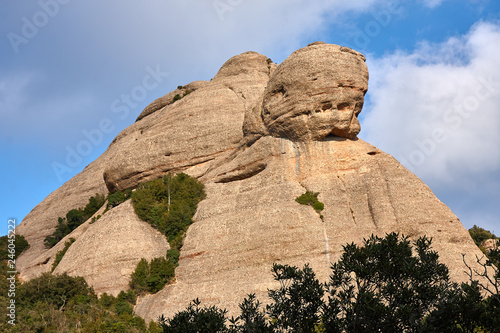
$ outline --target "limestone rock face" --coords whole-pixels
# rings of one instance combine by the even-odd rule
[[[138,118],[138,122],[131,126],[135,131],[134,135],[125,132],[117,137],[111,146],[122,153],[104,170],[104,178],[108,189],[112,192],[129,188],[135,188],[139,183],[157,178],[168,171],[182,171],[197,165],[200,173],[218,156],[226,152],[236,149],[243,138],[242,125],[246,109],[253,105],[265,89],[272,68],[268,63],[266,57],[254,52],[248,52],[232,58],[225,63],[211,82],[196,85],[197,89],[174,103],[167,104],[162,108],[146,116]],[[143,113],[155,108],[149,105]],[[165,96],[171,97],[177,90]],[[192,84],[183,87],[188,90]],[[153,102],[160,106],[162,102]]]
[[[177,89],[157,99],[147,106],[141,113],[135,121],[138,121],[151,114],[165,107],[174,103],[174,97],[177,95],[184,96],[206,85],[209,82],[203,81],[196,81]]]
[[[89,225],[85,233],[78,237],[77,241],[71,245],[63,258],[55,270],[53,274],[67,273],[71,275],[83,276],[88,283],[93,286],[95,292],[99,294],[103,292],[117,296],[121,290],[128,290],[131,275],[139,261],[144,258],[149,261],[154,258],[164,257],[169,247],[166,237],[136,216],[130,200],[110,210],[101,218]]]
[[[43,247],[43,238],[52,233],[58,218],[73,208],[83,207],[91,195],[135,187],[142,182],[158,178],[170,171],[184,171],[205,183],[207,196],[200,204],[184,241],[175,282],[156,294],[140,298],[134,311],[149,321],[163,314],[168,317],[187,306],[192,299],[199,298],[205,305],[216,305],[229,310],[230,316],[238,313],[238,304],[249,293],[256,293],[261,302],[266,300],[267,289],[276,287],[270,269],[274,262],[302,266],[309,262],[321,280],[328,280],[330,264],[338,259],[343,245],[349,242],[359,242],[373,234],[383,236],[393,230],[415,238],[425,235],[433,238],[433,246],[449,269],[451,277],[459,282],[465,280],[462,252],[473,266],[475,256],[481,253],[457,218],[432,192],[426,185],[389,155],[356,137],[360,129],[357,118],[367,89],[368,73],[363,55],[348,48],[320,43],[314,43],[295,52],[279,66],[256,52],[247,52],[227,60],[212,81],[192,83],[170,93],[154,102],[143,111],[136,122],[117,136],[105,153],[76,176],[50,195],[25,218],[17,230],[31,243],[31,248],[19,257],[18,268],[23,279],[29,279],[49,270],[56,254],[70,237],[77,239],[54,272],[84,276],[98,292],[116,293],[128,287],[127,278],[141,258],[164,256],[168,245],[163,237],[136,216],[129,201],[110,210],[94,223],[87,221],[49,251]],[[323,220],[311,207],[298,204],[295,199],[307,190],[319,192],[319,200],[324,203]],[[174,102],[175,94],[183,98]]]
[[[454,214],[436,198],[427,186],[390,156],[364,141],[332,137],[319,141],[294,143],[288,139],[269,137],[262,138],[236,156],[229,164],[251,165],[252,156],[266,166],[261,172],[243,179],[233,176],[233,180],[222,181],[217,169],[213,171],[211,180],[207,179],[207,199],[200,203],[194,224],[189,229],[182,251],[180,265],[176,271],[177,283],[169,286],[157,294],[140,299],[135,309],[138,314],[150,320],[163,313],[171,315],[187,306],[190,300],[198,298],[206,304],[213,304],[227,308],[231,314],[238,314],[238,305],[248,293],[256,293],[260,300],[267,300],[267,289],[277,287],[270,273],[271,264],[277,262],[301,266],[308,262],[321,280],[327,282],[331,263],[339,259],[343,245],[349,242],[360,242],[372,234],[382,236],[395,230],[415,238],[425,235],[433,236],[433,248],[439,251],[442,260],[450,269],[452,279],[465,280],[461,253],[474,254],[479,252],[468,233]],[[311,207],[298,204],[295,199],[307,190],[320,193],[318,199],[324,203],[323,221]],[[227,177],[227,167],[221,167],[221,174]],[[474,258],[470,254],[468,262],[472,263]]]
[[[307,47],[296,51],[277,68],[270,80],[263,97],[262,111],[264,123],[272,136],[288,138],[294,141],[319,140],[330,134],[347,138],[354,138],[360,132],[360,125],[357,116],[362,110],[364,96],[368,87],[368,72],[365,62],[365,58],[359,53],[348,48],[321,43],[315,43]]]

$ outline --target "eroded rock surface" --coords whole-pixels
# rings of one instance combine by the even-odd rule
[[[128,290],[131,275],[142,257],[149,261],[154,258],[164,257],[169,247],[167,240],[161,233],[139,219],[134,211],[130,200],[112,209],[99,219],[88,226],[86,231],[72,244],[55,270],[54,274],[66,273],[76,276],[83,276],[88,283],[93,286],[95,292],[99,294],[103,292],[117,296],[121,290]]]
[[[26,236],[32,247],[18,259],[22,278],[28,279],[49,270],[54,257],[64,242],[47,251],[43,246],[43,238],[52,233],[59,217],[72,208],[83,207],[91,195],[135,187],[142,182],[158,178],[170,171],[182,171],[198,178],[206,184],[207,198],[199,204],[194,223],[189,229],[181,253],[176,282],[154,295],[142,297],[136,305],[136,312],[148,320],[155,319],[161,314],[171,316],[197,297],[206,305],[214,304],[230,310],[230,315],[238,313],[238,304],[249,293],[256,293],[261,302],[266,300],[267,289],[275,287],[270,270],[274,262],[296,265],[310,264],[322,281],[328,280],[330,263],[337,260],[344,244],[395,231],[415,238],[424,235],[433,238],[433,245],[456,281],[466,280],[462,258],[464,252],[472,265],[480,252],[456,216],[438,200],[427,186],[390,156],[356,137],[360,130],[357,118],[367,89],[368,73],[363,55],[348,48],[320,43],[314,43],[295,52],[279,66],[256,52],[247,52],[227,60],[211,82],[196,82],[178,89],[155,101],[143,111],[136,122],[119,134],[104,154],[38,205],[19,226],[18,232]],[[97,291],[114,293],[127,288],[127,277],[141,257],[163,256],[168,246],[163,238],[138,218],[128,202],[106,213],[95,224],[85,223],[68,236],[77,239],[55,271],[85,276]],[[298,204],[294,199],[307,190],[319,192],[319,200],[324,203],[323,220],[311,207]],[[183,96],[180,100],[172,101],[175,95]],[[99,245],[109,238],[109,244]]]

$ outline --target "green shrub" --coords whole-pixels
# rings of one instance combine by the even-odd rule
[[[173,102],[175,102],[181,99],[182,97],[178,94],[176,94],[173,98]]]
[[[132,309],[137,297],[132,291],[122,292],[116,297],[104,294],[98,299],[94,291],[85,281],[82,277],[71,277],[66,274],[56,275],[46,273],[41,276],[24,283],[17,281],[16,286],[16,319],[15,326],[8,324],[6,320],[0,321],[0,332],[119,332],[135,333],[144,332],[161,332],[158,324],[149,324],[149,330],[145,322],[142,318],[133,315]],[[5,302],[6,298],[1,295],[7,295],[9,286],[4,275],[5,270],[1,269],[0,273],[0,315],[5,319],[7,307]]]
[[[180,173],[175,175],[167,174],[163,179],[159,179],[140,185],[132,195],[132,202],[134,206],[134,210],[141,219],[157,227],[161,232],[165,234],[170,244],[172,249],[180,249],[183,236],[189,226],[196,211],[197,205],[205,196],[204,185],[195,179],[183,173]]]
[[[57,252],[55,259],[52,266],[51,272],[53,272],[60,262],[69,248],[75,241],[75,239],[74,238],[70,238],[70,240],[66,242],[64,248],[61,250]]]
[[[140,260],[131,276],[131,280],[129,284],[132,290],[133,290],[139,294],[145,293],[148,289],[147,284],[147,278],[149,275],[149,262],[144,258]]]
[[[122,191],[118,191],[114,193],[109,193],[107,199],[108,201],[106,209],[110,209],[114,207],[115,207],[129,199],[131,196],[132,192],[129,188],[123,192]]]
[[[143,220],[151,224],[165,235],[170,245],[170,249],[166,254],[166,258],[157,258],[148,263],[144,258],[140,261],[131,277],[130,287],[138,293],[143,293],[147,292],[154,293],[160,290],[175,278],[175,269],[178,265],[180,251],[187,229],[192,222],[198,203],[205,198],[204,185],[195,179],[183,173],[173,175],[168,173],[164,178],[141,184],[132,195],[132,201],[136,214]]]
[[[16,259],[22,253],[29,248],[29,244],[24,237],[24,236],[16,234],[13,238],[12,234],[10,240],[8,235],[0,237],[0,259],[4,260],[11,259],[11,260]],[[10,242],[14,244],[14,251],[9,251],[9,246]],[[12,244],[11,247],[12,249]]]
[[[303,205],[309,205],[313,207],[318,213],[322,211],[324,208],[324,204],[319,201],[317,197],[320,194],[310,191],[306,191],[306,193],[305,193],[300,196],[296,198],[296,202],[297,202]]]
[[[431,240],[423,236],[411,243],[408,238],[392,232],[384,238],[375,236],[365,239],[361,247],[353,243],[345,245],[338,261],[331,266],[330,283],[321,283],[308,265],[301,269],[294,266],[274,264],[272,270],[274,278],[279,284],[276,289],[268,290],[270,301],[263,312],[254,295],[250,295],[240,304],[241,316],[229,319],[229,327],[226,327],[226,310],[215,307],[201,307],[199,300],[195,300],[184,310],[179,312],[169,319],[161,315],[159,322],[165,332],[377,332],[425,332],[432,333],[455,332],[499,332],[500,322],[500,300],[498,289],[490,287],[491,295],[484,299],[484,286],[471,278],[471,284],[458,284],[450,281],[447,267],[439,262],[439,254],[431,249]],[[488,271],[490,283],[495,279]]]
[[[155,293],[162,289],[166,284],[171,282],[175,275],[175,267],[178,265],[172,260],[161,258],[155,258],[149,262],[145,259],[141,259],[131,277],[130,286],[133,291],[139,294],[143,294],[146,292]]]
[[[166,254],[167,260],[168,260],[174,264],[176,266],[178,266],[178,263],[180,255],[180,251],[176,249],[169,249]]]
[[[86,221],[100,209],[103,205],[105,201],[104,195],[97,194],[90,198],[88,204],[83,208],[73,209],[68,212],[64,218],[58,217],[58,224],[53,234],[48,236],[44,239],[44,243],[47,248],[51,248],[55,245],[66,236]]]
[[[472,238],[478,247],[486,240],[489,239],[495,239],[497,238],[494,234],[489,231],[474,225],[473,227],[468,230]]]

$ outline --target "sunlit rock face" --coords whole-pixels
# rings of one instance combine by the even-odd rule
[[[169,247],[164,236],[137,216],[130,201],[106,211],[102,209],[51,249],[46,249],[42,240],[54,231],[59,217],[63,217],[70,209],[84,207],[92,195],[136,188],[140,183],[162,177],[168,172],[185,172],[205,183],[206,197],[199,205],[182,247],[175,281],[156,294],[139,297],[134,312],[149,321],[163,314],[168,317],[185,308],[191,300],[198,298],[205,304],[228,309],[230,316],[239,314],[238,304],[251,292],[265,302],[268,290],[279,286],[271,274],[272,264],[277,262],[300,266],[309,263],[321,281],[328,281],[332,263],[338,260],[346,243],[359,243],[373,234],[382,236],[390,232],[399,232],[414,239],[424,235],[433,239],[433,247],[450,270],[450,277],[457,281],[468,280],[462,256],[474,267],[475,257],[482,254],[458,219],[432,192],[426,185],[391,156],[355,136],[361,131],[357,117],[362,108],[368,81],[368,73],[364,56],[349,48],[317,42],[295,52],[279,66],[263,55],[248,51],[229,59],[211,81],[197,81],[178,88],[153,102],[141,113],[136,122],[121,132],[101,156],[35,207],[16,230],[30,242],[30,248],[17,259],[16,265],[24,281],[50,271],[56,256],[70,237],[75,240],[54,272],[84,277],[98,292],[116,295],[127,288],[130,275],[141,258],[150,259],[163,256]],[[321,216],[311,207],[298,204],[295,199],[306,191],[316,192],[324,207]]]
[[[353,139],[360,131],[360,125],[357,117],[363,106],[364,96],[368,87],[368,70],[363,55],[346,47],[318,42],[295,52],[278,67],[272,76],[264,93],[262,109],[262,117],[265,125],[271,135],[290,139],[294,141],[304,141],[319,140],[331,134],[336,136]]]

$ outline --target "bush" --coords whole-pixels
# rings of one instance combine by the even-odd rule
[[[178,94],[176,94],[173,98],[173,102],[175,102],[181,99],[182,97]]]
[[[167,319],[163,316],[160,317],[159,321],[164,333],[175,333],[198,332],[211,333],[226,332],[225,321],[226,323],[226,311],[219,309],[215,306],[209,307],[200,307],[201,302],[197,299],[190,303],[187,309],[178,313],[171,319]]]
[[[320,194],[318,193],[313,192],[309,191],[305,191],[307,192],[296,198],[297,202],[303,205],[309,205],[315,209],[318,213],[322,211],[324,208],[324,204],[319,201],[317,197]]]
[[[131,277],[130,286],[133,291],[139,294],[143,294],[147,292],[151,293],[155,293],[162,289],[166,284],[171,282],[175,275],[175,267],[178,265],[173,261],[162,258],[155,258],[149,262],[145,259],[141,259]]]
[[[132,310],[136,300],[134,292],[121,292],[116,298],[110,295],[104,294],[98,299],[92,288],[88,286],[84,279],[80,277],[71,277],[65,274],[59,275],[54,275],[46,273],[41,276],[24,283],[17,281],[16,296],[16,321],[14,327],[5,320],[0,321],[0,332],[115,332],[161,332],[160,324],[149,324],[149,330],[143,319],[132,314]],[[8,285],[2,282],[8,282],[1,274],[5,272],[2,268],[0,275],[0,304],[0,315],[5,318],[8,299],[2,295],[7,295]]]
[[[105,201],[105,196],[97,194],[89,199],[89,203],[83,208],[73,209],[67,213],[65,218],[58,217],[58,224],[53,234],[45,238],[44,243],[47,248],[51,248],[55,245],[66,236],[86,221],[93,215],[101,208]]]
[[[412,244],[407,237],[392,233],[383,238],[374,236],[364,240],[363,245],[347,244],[340,259],[331,267],[332,273],[328,284],[321,284],[307,264],[302,270],[292,266],[274,264],[272,270],[275,280],[280,281],[280,288],[268,291],[271,301],[264,312],[260,310],[260,304],[252,294],[240,304],[241,315],[229,321],[230,325],[226,328],[226,311],[213,307],[202,309],[198,300],[192,302],[187,309],[178,313],[171,319],[159,318],[164,332],[364,332],[376,332],[499,332],[500,318],[500,300],[497,287],[487,299],[483,298],[480,284],[476,283],[458,285],[449,281],[447,267],[439,262],[438,254],[430,248],[431,240],[423,236]],[[210,329],[203,326],[202,322],[214,324]]]
[[[269,290],[269,296],[274,302],[267,306],[267,312],[274,321],[272,327],[280,331],[286,332],[292,330],[299,332],[313,332],[316,325],[320,324],[320,310],[323,305],[324,287],[316,278],[312,269],[307,264],[302,271],[296,267],[286,265],[274,264],[272,269],[273,275],[275,280],[280,282],[280,288],[276,290]]]
[[[70,238],[70,240],[66,242],[64,248],[61,250],[57,252],[55,259],[52,266],[51,272],[53,272],[60,262],[69,248],[75,241],[75,239],[74,238]]]
[[[497,238],[494,234],[489,231],[474,225],[473,227],[468,230],[472,238],[478,247],[480,247],[483,242],[488,239],[495,239]]]
[[[15,234],[11,234],[11,238],[7,235],[0,237],[0,259],[3,260],[12,259],[10,260],[16,259],[22,253],[29,248],[29,244],[24,237],[25,236]],[[14,253],[9,252],[9,246],[10,242],[14,244],[14,249],[15,249]],[[12,244],[11,247],[12,249]]]
[[[183,173],[180,173],[174,176],[168,173],[163,179],[159,179],[140,185],[132,195],[132,201],[134,206],[134,210],[141,219],[157,227],[161,232],[165,234],[172,248],[179,250],[182,245],[182,238],[188,227],[193,222],[192,219],[196,211],[197,205],[205,196],[204,185],[195,179]]]
[[[106,208],[109,209],[115,207],[129,199],[131,198],[132,192],[129,188],[123,192],[122,191],[118,191],[114,193],[109,193],[107,199],[108,203]]]

